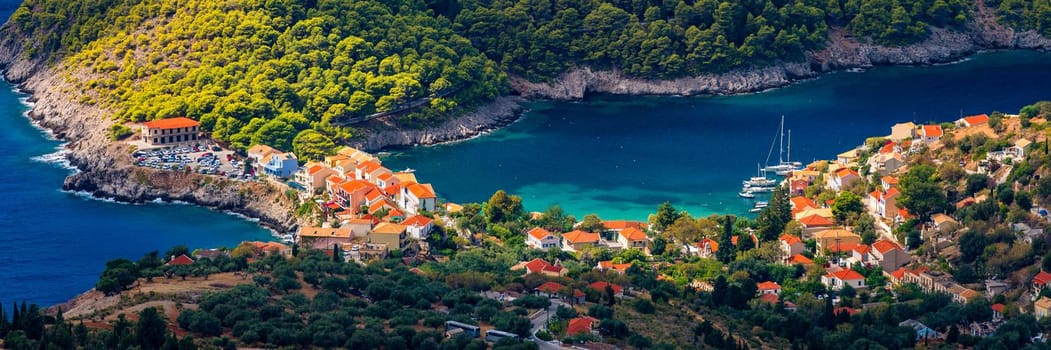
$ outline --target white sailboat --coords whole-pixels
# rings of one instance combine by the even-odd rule
[[[757,163],[757,176],[752,177],[748,180],[743,180],[743,186],[747,188],[750,187],[767,187],[776,185],[776,180],[770,179],[766,177],[766,171],[764,170]]]
[[[784,116],[782,115],[779,132],[775,137],[779,144],[779,154],[778,163],[773,165],[769,165],[769,159],[772,154],[773,143],[767,158],[767,165],[763,170],[776,172],[774,173],[778,175],[786,175],[793,171],[797,170],[803,165],[799,162],[794,162],[790,161],[791,132],[789,129],[789,139],[788,143],[789,151],[788,159],[784,158],[785,153],[784,144]]]

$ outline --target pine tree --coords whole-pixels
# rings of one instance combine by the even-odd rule
[[[725,218],[723,225],[724,231],[722,237],[720,238],[718,250],[716,253],[716,259],[724,263],[728,263],[734,260],[736,254],[734,245],[732,241],[733,231],[733,217],[728,214]]]

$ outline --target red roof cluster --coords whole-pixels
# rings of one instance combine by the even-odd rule
[[[1034,276],[1032,280],[1035,285],[1039,285],[1042,286],[1047,285],[1050,281],[1051,283],[1051,273],[1042,270],[1038,274]]]
[[[174,266],[185,265],[189,265],[193,263],[193,260],[186,255],[182,254],[178,256],[171,259],[167,264],[168,265]]]
[[[563,267],[558,265],[553,265],[540,258],[536,258],[528,262],[525,267],[526,267],[528,273],[536,273],[549,272],[558,273],[562,271]]]
[[[585,333],[590,333],[594,325],[598,320],[594,318],[590,317],[580,317],[569,320],[566,330],[566,335],[569,336]]]
[[[624,288],[616,284],[609,283],[604,281],[598,281],[592,283],[588,285],[588,288],[601,292],[605,291],[606,286],[610,286],[615,294],[621,294]]]

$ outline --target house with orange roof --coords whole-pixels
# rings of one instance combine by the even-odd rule
[[[831,219],[816,214],[812,214],[801,218],[797,220],[802,226],[805,235],[829,229],[835,226],[835,223]]]
[[[836,161],[841,164],[847,164],[857,160],[858,156],[858,149],[855,148],[841,153],[837,155]]]
[[[884,191],[888,190],[893,187],[897,187],[899,181],[897,177],[888,175],[886,176],[882,176],[881,179],[881,187],[882,187]]]
[[[252,160],[252,166],[259,167],[264,164],[268,161],[270,156],[276,153],[280,153],[279,151],[267,145],[260,144],[256,144],[248,148],[247,153],[248,158]]]
[[[603,281],[597,281],[588,285],[587,288],[596,291],[600,293],[605,293],[607,285],[613,290],[615,297],[623,297],[623,287],[619,286],[619,285]]]
[[[194,262],[191,258],[184,254],[180,254],[179,256],[173,257],[165,264],[171,266],[181,266],[190,265]]]
[[[862,244],[858,244],[850,247],[847,252],[848,256],[845,260],[847,261],[849,265],[853,265],[855,263],[860,263],[864,264],[869,262],[869,253],[871,249],[870,245]]]
[[[296,235],[297,242],[302,244],[311,239],[324,238],[337,238],[349,241],[352,237],[352,233],[350,228],[344,227],[335,228],[329,227],[300,226]]]
[[[566,337],[582,334],[597,334],[597,326],[599,323],[598,319],[591,317],[579,317],[570,319],[566,328]]]
[[[599,242],[600,238],[597,233],[591,233],[578,230],[576,230],[562,234],[562,249],[566,251],[575,252],[587,247],[594,246]]]
[[[1042,295],[1039,299],[1034,302],[1034,315],[1038,320],[1044,318],[1051,317],[1051,298]]]
[[[795,210],[800,211],[808,209],[816,209],[820,208],[814,201],[810,199],[803,196],[796,196],[790,198],[790,203],[791,209]]]
[[[821,281],[831,290],[839,290],[847,286],[857,289],[865,288],[865,277],[859,273],[849,268],[838,271],[829,273],[821,277]]]
[[[566,287],[565,286],[556,282],[549,281],[544,283],[540,285],[534,289],[537,295],[544,296],[550,298],[556,298],[560,297],[559,291]]]
[[[397,223],[401,222],[406,218],[406,214],[398,208],[394,208],[387,212],[386,216],[382,218],[385,221]]]
[[[890,188],[885,192],[881,193],[878,199],[876,209],[877,214],[884,218],[892,219],[899,209],[896,204],[896,201],[901,192],[896,188]]]
[[[829,188],[837,192],[841,191],[857,181],[862,180],[858,172],[849,168],[840,168],[830,175],[830,180],[828,183]]]
[[[616,220],[607,220],[602,222],[603,227],[608,231],[619,232],[629,228],[633,228],[637,230],[642,230],[646,224],[638,221]]]
[[[417,240],[426,240],[433,228],[433,220],[425,216],[419,215],[414,215],[402,221],[401,224],[406,226],[407,234],[408,232],[410,238]]]
[[[697,244],[698,250],[698,255],[701,257],[713,257],[719,248],[719,243],[709,238],[704,238]]]
[[[617,232],[617,240],[623,249],[629,249],[633,248],[642,250],[644,252],[648,252],[648,237],[644,231],[634,227],[629,227]]]
[[[911,255],[907,252],[898,244],[889,240],[884,239],[874,242],[871,246],[870,256],[871,260],[875,262],[885,271],[894,271],[912,262]]]
[[[353,160],[358,163],[369,161],[377,160],[377,158],[371,154],[357,149],[349,146],[345,146],[336,151],[337,155],[345,156]]]
[[[358,163],[355,167],[355,178],[372,182],[372,178],[371,177],[373,172],[378,170],[384,168],[378,160],[369,160],[362,162]]]
[[[433,188],[430,184],[407,183],[402,185],[401,192],[399,198],[399,202],[406,212],[413,214],[417,214],[421,211],[434,212],[436,208],[437,197]]]
[[[257,255],[267,255],[265,256],[274,255],[291,256],[291,248],[283,244],[275,242],[268,242],[254,241],[249,243],[255,248]]]
[[[769,281],[765,281],[757,284],[757,291],[760,295],[765,294],[772,294],[776,295],[780,294],[781,290],[781,286],[777,282]]]
[[[535,273],[553,277],[560,277],[565,276],[569,271],[558,263],[552,264],[540,258],[536,258],[523,264],[516,265],[511,270],[524,269],[525,274]]]
[[[184,117],[170,118],[155,120],[144,123],[141,130],[141,141],[150,146],[156,146],[176,144],[183,142],[194,141],[198,141],[199,123],[192,119]]]
[[[298,183],[308,190],[311,191],[323,188],[326,188],[326,180],[330,177],[338,174],[336,171],[318,162],[309,162],[296,172],[294,181]]]
[[[383,222],[375,226],[369,234],[368,237],[370,243],[376,243],[385,244],[392,250],[401,249],[402,246],[407,237],[406,226],[404,225],[387,222]]]
[[[619,264],[615,263],[611,260],[604,260],[606,261],[601,261],[596,265],[596,269],[602,271],[613,271],[623,275],[633,264],[631,263],[621,263]]]
[[[534,249],[546,250],[550,248],[559,246],[559,242],[558,237],[553,234],[549,231],[541,227],[536,227],[526,231],[526,245]]]
[[[401,180],[393,175],[395,174],[388,172],[383,173],[379,174],[375,177],[375,182],[379,188],[386,190],[387,188],[396,186],[400,184]]]
[[[366,195],[377,187],[373,184],[363,180],[351,180],[338,185],[335,197],[337,203],[344,208],[357,211],[362,206],[367,204]]]
[[[925,143],[932,143],[940,140],[943,135],[943,130],[940,125],[934,124],[936,125],[924,125],[921,130],[921,141]]]
[[[343,158],[334,160],[331,166],[339,175],[341,177],[348,180],[352,180],[356,178],[355,172],[356,164],[354,160],[345,157]]]
[[[367,212],[374,215],[379,212],[385,210],[389,213],[392,210],[397,209],[397,205],[392,201],[388,199],[384,199],[375,202],[369,205]]]
[[[795,254],[785,259],[785,264],[790,266],[793,265],[801,265],[808,266],[814,264],[813,260],[801,254]]]
[[[955,121],[955,125],[962,127],[970,127],[988,124],[990,117],[986,114],[981,114],[977,115],[974,115],[961,118]]]
[[[802,253],[805,249],[805,245],[800,238],[792,235],[784,234],[779,237],[779,245],[781,250],[784,255],[782,256],[790,256]]]
[[[1034,276],[1031,281],[1032,281],[1031,285],[1033,294],[1038,296],[1042,290],[1048,287],[1048,284],[1051,283],[1051,273],[1042,270]]]

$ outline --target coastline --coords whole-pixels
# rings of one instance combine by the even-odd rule
[[[839,29],[831,29],[829,46],[820,51],[808,53],[805,62],[785,62],[762,68],[739,69],[725,73],[669,80],[647,80],[628,77],[617,71],[593,71],[585,66],[571,70],[550,83],[534,83],[512,76],[512,87],[518,95],[502,96],[463,115],[434,126],[420,129],[399,129],[393,121],[379,120],[366,123],[367,137],[350,144],[368,151],[456,142],[480,136],[518,121],[524,110],[522,102],[535,99],[578,100],[591,93],[630,95],[725,95],[754,93],[783,87],[832,72],[886,65],[924,65],[957,63],[985,50],[1014,49],[1050,49],[1051,40],[1032,32],[1018,32],[989,21],[988,14],[979,13],[964,33],[934,28],[929,38],[923,42],[903,47],[884,47],[860,43]],[[0,43],[0,66],[3,70],[3,78],[12,84],[20,94],[27,94],[24,103],[31,109],[25,114],[33,125],[43,130],[50,137],[64,141],[61,148],[47,158],[66,158],[68,167],[74,169],[61,188],[66,191],[90,193],[92,197],[130,203],[143,203],[159,200],[166,202],[183,202],[241,215],[277,232],[286,232],[295,228],[299,222],[290,213],[291,204],[281,200],[280,191],[268,184],[224,183],[209,177],[195,174],[181,174],[134,167],[127,158],[127,144],[110,142],[105,136],[105,128],[112,123],[107,110],[73,101],[65,91],[69,86],[55,69],[40,61],[23,57],[19,38],[9,38]]]

